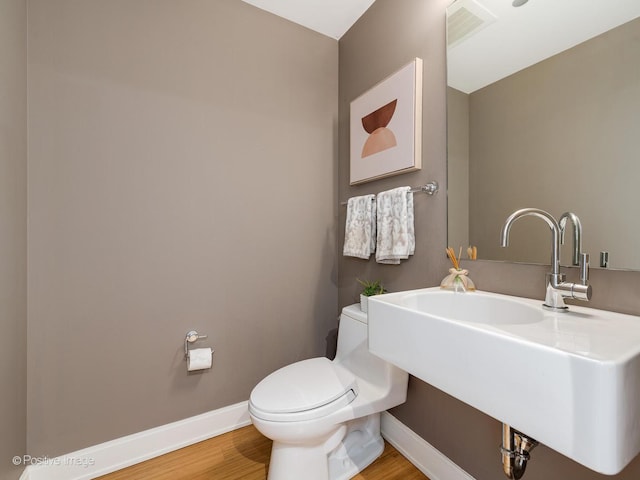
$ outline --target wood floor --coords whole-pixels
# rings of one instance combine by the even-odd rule
[[[167,454],[98,478],[102,480],[266,480],[271,446],[271,441],[263,436],[251,425],[231,432]],[[382,456],[357,476],[353,480],[429,480],[426,476],[419,471],[394,448],[387,443]]]

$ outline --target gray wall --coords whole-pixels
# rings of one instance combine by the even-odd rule
[[[477,91],[469,95],[470,131],[469,147],[470,151],[470,242],[477,244],[483,259],[500,259],[548,263],[550,256],[548,229],[537,219],[522,219],[512,231],[513,237],[508,249],[501,248],[496,238],[505,218],[516,208],[539,207],[558,217],[567,210],[578,214],[584,229],[583,246],[596,263],[600,250],[610,251],[611,267],[640,269],[640,223],[628,220],[635,217],[638,200],[637,183],[640,173],[637,130],[629,127],[637,123],[640,105],[640,17],[621,26]],[[564,265],[571,262],[570,241],[566,241],[562,256]]]
[[[17,479],[22,469],[12,465],[12,457],[26,454],[26,246],[26,177],[27,163],[26,70],[27,8],[25,0],[0,0],[0,386],[0,469],[0,480]]]
[[[339,200],[343,201],[352,196],[374,193],[401,185],[419,186],[435,179],[442,187],[440,192],[432,197],[422,194],[415,194],[416,237],[417,241],[415,256],[397,266],[380,265],[375,262],[340,256],[339,263],[340,273],[339,300],[341,306],[358,301],[359,287],[356,279],[383,279],[388,289],[396,291],[416,286],[416,280],[423,284],[435,284],[441,280],[441,271],[445,271],[446,217],[446,128],[445,70],[442,53],[445,47],[443,24],[445,1],[404,0],[400,2],[377,0],[357,23],[340,40],[340,131]],[[423,101],[422,170],[355,186],[349,186],[349,110],[351,101],[416,57],[423,58]],[[342,252],[346,208],[340,210],[338,225],[338,251]],[[417,279],[411,272],[421,272]]]
[[[470,208],[469,197],[469,95],[449,87],[447,87],[447,149],[448,163],[447,167],[448,225],[448,244],[456,247],[476,244],[469,241],[469,212]]]
[[[56,455],[246,400],[253,386],[271,371],[293,361],[324,354],[326,333],[336,326],[337,294],[334,259],[336,221],[338,42],[235,0],[198,1],[152,0],[33,0],[29,2],[29,240],[28,450],[31,455]],[[212,370],[188,375],[182,349],[185,333],[193,328],[210,336],[204,344],[216,348]]]
[[[339,192],[340,200],[363,193],[376,192],[398,185],[417,185],[434,178],[440,181],[444,189],[435,198],[416,196],[416,228],[417,244],[415,256],[399,266],[383,266],[370,261],[340,257],[339,304],[345,305],[354,301],[359,290],[354,278],[381,278],[391,291],[438,285],[450,266],[443,253],[447,240],[447,212],[445,191],[446,162],[445,9],[450,0],[378,0],[340,41],[340,129]],[[353,187],[348,186],[349,151],[348,138],[349,102],[416,56],[424,59],[423,152],[423,171]],[[478,480],[494,480],[503,478],[498,447],[501,441],[500,423],[420,381],[412,378],[410,382],[408,401],[391,412]],[[538,298],[542,298],[545,267],[489,262],[476,262],[469,266],[480,289]],[[636,458],[620,475],[613,477],[601,476],[541,445],[535,450],[525,478],[529,480],[602,479],[634,479],[640,477],[640,459]],[[594,298],[592,306],[640,314],[640,272],[631,272],[593,271]],[[345,211],[341,211],[339,221],[342,236]],[[338,250],[342,249],[342,237],[338,238]]]

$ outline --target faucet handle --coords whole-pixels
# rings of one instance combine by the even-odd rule
[[[580,280],[583,286],[588,284],[589,277],[590,257],[588,253],[581,252],[579,261],[580,269]]]

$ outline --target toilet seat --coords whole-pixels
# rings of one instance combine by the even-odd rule
[[[339,365],[323,357],[319,357],[298,362],[284,367],[272,373],[259,383],[251,393],[249,407],[251,414],[259,418],[266,420],[287,422],[292,421],[311,420],[325,416],[351,403],[358,395],[356,379],[352,373]]]

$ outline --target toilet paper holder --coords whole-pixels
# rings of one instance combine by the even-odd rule
[[[195,342],[199,340],[208,338],[208,335],[200,335],[196,330],[192,330],[188,332],[185,337],[184,344],[185,359],[187,359],[189,355],[189,344]]]

